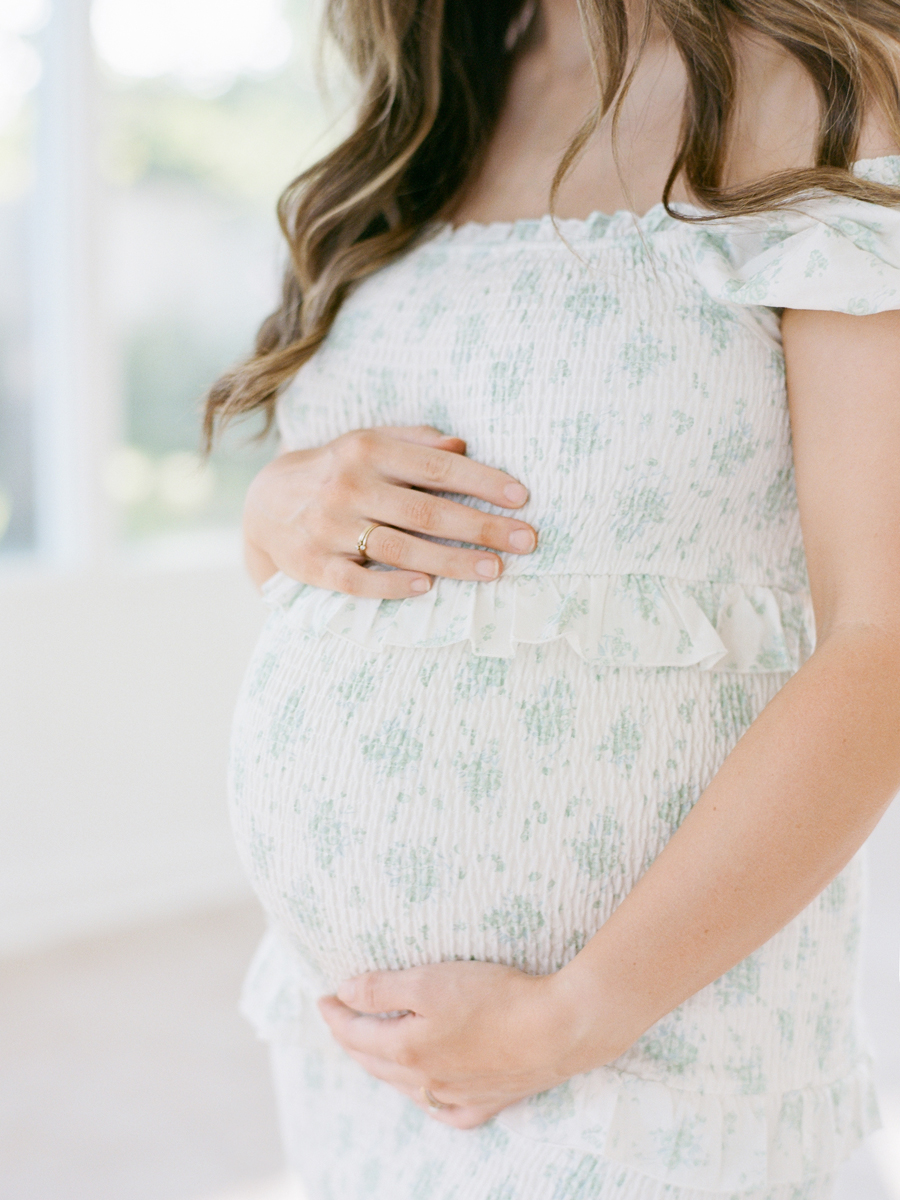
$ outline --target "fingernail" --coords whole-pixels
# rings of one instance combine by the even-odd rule
[[[480,576],[487,579],[493,579],[498,575],[500,566],[498,559],[484,559],[478,560],[475,566],[475,572]]]
[[[534,549],[535,543],[535,536],[532,531],[524,529],[520,529],[511,533],[509,537],[509,543],[515,550],[522,551],[530,551]]]
[[[505,498],[515,505],[522,505],[528,498],[528,493],[526,488],[522,485],[518,483],[511,483],[504,488],[504,494]]]
[[[424,593],[428,591],[430,587],[430,581],[423,578],[418,578],[410,581],[410,590],[415,593]]]

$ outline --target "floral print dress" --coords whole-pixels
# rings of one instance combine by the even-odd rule
[[[778,310],[789,306],[864,313],[900,307],[900,210],[816,194],[783,213],[686,225],[657,206],[646,214],[431,228],[405,256],[368,279],[347,299],[327,340],[279,401],[279,428],[288,449],[321,444],[355,427],[428,422],[467,440],[469,455],[522,479],[532,496],[520,515],[540,531],[534,554],[508,557],[502,577],[488,584],[438,579],[427,595],[402,601],[359,600],[276,576],[264,588],[271,613],[250,665],[235,715],[230,794],[237,846],[271,923],[246,983],[243,1008],[272,1047],[284,1138],[311,1200],[692,1200],[708,1196],[816,1200],[831,1195],[833,1172],[879,1121],[854,1000],[862,864],[858,855],[810,905],[764,946],[659,1021],[616,1061],[508,1108],[474,1133],[446,1128],[357,1066],[334,1044],[313,1000],[361,971],[467,958],[508,963],[530,972],[555,972],[579,952],[654,860],[750,723],[812,651],[815,636],[793,478]],[[900,158],[858,162],[856,172],[900,186]]]

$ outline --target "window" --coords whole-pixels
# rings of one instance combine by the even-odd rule
[[[28,250],[32,236],[33,157],[35,121],[34,97],[42,66],[34,38],[47,20],[47,10],[41,0],[0,0],[0,262],[3,268],[0,272],[0,547],[17,552],[30,549],[35,539],[35,516],[33,434],[33,385],[31,355],[30,287]]]
[[[284,253],[273,210],[282,187],[323,148],[326,120],[313,78],[316,14],[309,0],[0,0],[0,180],[0,354],[0,550],[34,547],[64,556],[192,532],[235,527],[247,482],[273,448],[248,442],[254,423],[232,432],[208,461],[200,453],[199,414],[203,392],[225,367],[250,351],[256,328],[276,300]]]

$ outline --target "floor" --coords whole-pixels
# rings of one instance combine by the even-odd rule
[[[295,1186],[282,1176],[265,1052],[235,1009],[241,977],[262,927],[255,904],[248,904],[132,930],[0,964],[0,1200],[303,1200]],[[900,802],[896,804],[870,841],[870,911],[865,934],[864,1004],[876,1059],[886,1127],[843,1170],[837,1200],[900,1200],[900,985],[897,972],[900,929]]]
[[[0,1192],[1,1200],[200,1200],[252,1196],[234,1189],[276,1177],[282,1168],[264,1050],[235,1009],[241,977],[262,926],[254,902],[243,906],[133,930],[5,964],[0,969]]]

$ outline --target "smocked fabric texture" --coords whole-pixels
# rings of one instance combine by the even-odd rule
[[[749,723],[813,650],[814,630],[796,502],[777,309],[792,306],[861,313],[900,307],[900,210],[817,194],[776,215],[685,225],[662,210],[568,221],[434,227],[400,260],[365,281],[346,301],[327,340],[279,401],[278,424],[287,448],[319,444],[357,427],[428,422],[466,439],[471,457],[506,469],[531,490],[523,515],[540,533],[534,554],[506,557],[503,576],[490,585],[438,579],[429,594],[404,601],[358,600],[275,576],[264,589],[272,611],[246,678],[235,720],[231,778],[232,813],[240,851],[272,923],[245,987],[245,1009],[263,1036],[311,1057],[295,1087],[342,1141],[301,1136],[307,1171],[323,1197],[432,1200],[575,1196],[688,1200],[697,1191],[726,1196],[826,1195],[827,1177],[879,1121],[853,1003],[859,904],[859,860],[767,945],[656,1024],[618,1061],[509,1108],[493,1121],[492,1171],[479,1167],[482,1141],[458,1130],[415,1146],[425,1173],[399,1186],[398,1142],[365,1133],[369,1104],[421,1125],[414,1106],[354,1075],[319,1019],[313,997],[362,970],[471,957],[553,972],[574,956],[653,861]],[[858,173],[900,186],[900,158],[857,163]],[[523,1144],[547,1167],[546,1184],[522,1183]],[[553,1173],[567,1154],[587,1181],[566,1191]]]
[[[336,1092],[328,1081],[343,1057],[317,1013],[315,997],[369,968],[395,969],[446,959],[500,961],[537,974],[562,968],[614,911],[687,814],[745,728],[784,684],[789,673],[723,673],[692,668],[620,668],[584,663],[564,641],[521,647],[513,660],[473,656],[464,643],[433,649],[398,647],[371,653],[339,637],[299,638],[281,611],[272,613],[244,687],[233,759],[234,820],[242,858],[273,925],[247,980],[244,1008],[264,1038],[305,1048],[320,1066],[297,1083],[321,1106],[363,1176],[364,1106],[349,1082]],[[664,1184],[728,1195],[802,1181],[832,1171],[878,1120],[864,1052],[855,1024],[851,993],[856,961],[860,863],[855,859],[817,900],[764,947],[670,1013],[615,1062],[507,1109],[492,1123],[521,1139],[598,1157]],[[330,1159],[335,1144],[296,1128],[294,1157],[319,1178],[343,1179],[351,1164]],[[488,1200],[467,1133],[457,1132],[456,1171],[473,1172],[468,1197]],[[386,1141],[379,1185],[346,1193],[336,1184],[322,1196],[404,1197],[387,1183],[394,1169]],[[518,1198],[517,1162],[507,1162],[512,1197]],[[451,1197],[453,1191],[424,1191],[411,1197]]]

